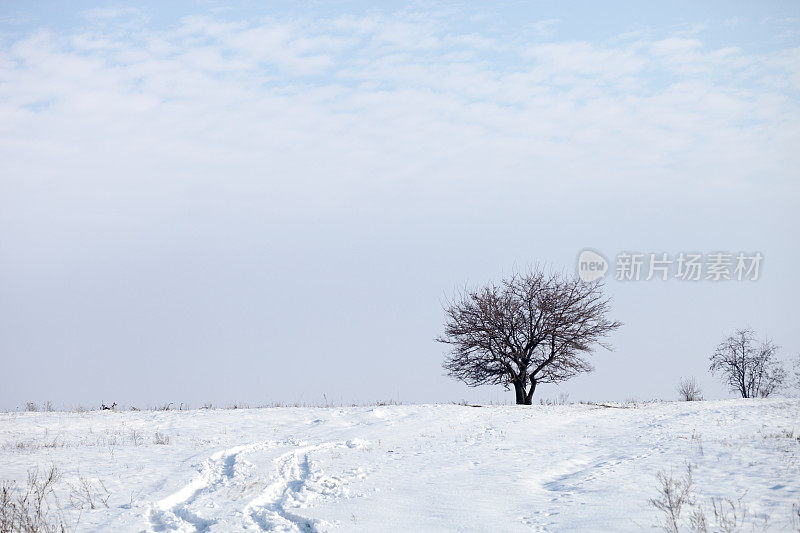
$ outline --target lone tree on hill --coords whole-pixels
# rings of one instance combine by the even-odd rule
[[[561,382],[579,373],[592,371],[592,367],[586,359],[596,345],[612,349],[604,338],[623,324],[605,318],[610,309],[610,299],[604,295],[602,281],[585,282],[576,276],[544,273],[539,267],[523,273],[516,273],[498,283],[490,283],[481,288],[463,291],[445,305],[445,333],[435,339],[451,347],[443,365],[450,376],[463,381],[470,386],[500,384],[508,389],[512,384],[516,394],[516,403],[530,405],[537,384]]]
[[[740,393],[743,398],[767,397],[784,383],[786,372],[779,361],[775,359],[778,348],[769,338],[758,344],[755,333],[750,327],[738,330],[719,344],[714,353],[710,358],[710,370],[712,374],[721,374],[721,378],[729,385],[731,391]]]

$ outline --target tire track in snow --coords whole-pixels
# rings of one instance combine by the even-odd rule
[[[309,454],[327,449],[347,447],[352,448],[360,448],[369,443],[358,439],[346,442],[335,441],[302,447],[285,453],[274,460],[276,467],[276,475],[273,482],[267,487],[261,495],[251,501],[244,509],[244,514],[263,531],[270,531],[316,533],[324,521],[304,517],[289,511],[291,504],[298,499],[307,487],[311,474]]]
[[[181,489],[151,506],[147,514],[151,531],[208,532],[219,520],[202,518],[192,510],[191,505],[203,495],[213,494],[220,488],[234,484],[240,480],[241,472],[237,473],[239,457],[266,449],[290,445],[296,447],[274,459],[275,473],[266,489],[246,506],[243,513],[245,518],[244,529],[254,528],[269,531],[316,532],[324,522],[305,518],[290,511],[291,506],[295,501],[303,499],[307,494],[308,482],[312,476],[309,453],[334,448],[361,448],[370,444],[366,441],[358,439],[350,441],[334,441],[313,445],[292,439],[285,441],[267,441],[233,447],[214,453],[198,467],[199,475]]]
[[[190,505],[200,496],[230,482],[235,476],[237,458],[242,455],[273,447],[284,443],[273,441],[265,441],[250,444],[237,446],[217,452],[203,462],[199,468],[199,476],[181,489],[151,506],[148,512],[148,516],[152,531],[195,531],[202,532],[207,531],[216,523],[216,519],[203,519],[190,509]]]

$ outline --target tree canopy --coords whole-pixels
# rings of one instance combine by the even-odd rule
[[[453,300],[446,303],[444,333],[435,340],[451,347],[443,365],[449,375],[472,386],[495,384],[514,387],[518,404],[530,404],[537,383],[557,383],[593,369],[587,358],[596,346],[612,349],[605,338],[622,324],[607,318],[610,307],[610,298],[604,295],[603,281],[585,282],[576,276],[544,272],[537,267],[524,272],[516,273],[498,283],[489,283],[480,288],[462,290]]]

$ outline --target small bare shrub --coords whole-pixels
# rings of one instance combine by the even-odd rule
[[[765,433],[759,429],[759,433],[763,439],[784,439],[782,438],[790,439],[794,439],[794,430],[785,429],[781,429],[776,432],[770,433]]]
[[[704,456],[704,450],[703,446],[702,435],[696,432],[696,430],[693,430],[691,437],[694,442],[695,442],[697,446],[697,450],[700,456]]]
[[[132,442],[134,446],[138,446],[142,444],[144,439],[143,438],[141,434],[134,429],[133,428],[130,432],[130,437]]]
[[[563,392],[558,395],[557,399],[548,399],[540,398],[540,405],[565,405],[569,404],[569,393]]]
[[[741,531],[744,527],[749,516],[749,512],[742,502],[742,498],[735,500],[728,498],[712,498],[712,507],[716,526],[715,531],[719,531],[723,533],[733,533]]]
[[[96,509],[102,507],[108,508],[108,499],[112,496],[101,480],[93,482],[84,477],[79,475],[78,481],[73,484],[68,483],[70,490],[69,500],[72,506],[77,509]]]
[[[41,446],[44,448],[50,448],[52,449],[65,446],[63,442],[59,442],[58,438],[59,438],[57,434],[51,441],[45,441]]]
[[[154,440],[154,444],[159,445],[168,445],[170,442],[170,438],[169,436],[164,434],[157,431],[158,432],[155,432]]]
[[[794,387],[800,390],[800,355],[799,353],[793,363],[793,383]]]
[[[694,532],[707,533],[708,529],[708,522],[706,518],[705,512],[702,506],[698,506],[693,508],[691,513],[689,516],[689,526],[690,530]]]
[[[680,379],[681,380],[677,389],[681,400],[688,401],[701,401],[703,398],[701,389],[699,385],[693,377]]]
[[[0,532],[7,533],[54,533],[67,531],[72,529],[65,522],[63,514],[53,488],[60,478],[60,472],[53,465],[41,476],[37,468],[29,470],[27,482],[25,489],[17,488],[15,482],[0,482]]]
[[[36,412],[40,411],[38,406],[35,402],[29,401],[27,401],[25,407],[25,411],[30,412]]]
[[[7,451],[12,451],[21,452],[30,451],[34,450],[38,448],[38,444],[33,441],[29,440],[25,441],[22,440],[18,441],[7,441],[0,445],[0,450]]]
[[[663,514],[659,525],[667,532],[676,533],[680,532],[680,524],[681,514],[685,506],[694,505],[692,470],[691,465],[687,464],[685,473],[683,477],[677,477],[672,474],[661,471],[657,473],[658,491],[658,497],[649,500],[650,504]]]
[[[651,505],[661,512],[661,518],[658,524],[664,531],[675,533],[681,531],[733,533],[746,530],[751,531],[768,530],[770,516],[763,516],[763,520],[749,513],[747,506],[743,503],[744,495],[737,499],[723,498],[711,498],[708,502],[713,513],[712,518],[707,517],[705,509],[695,493],[692,466],[687,464],[685,473],[681,478],[661,470],[657,475],[658,485],[658,497],[649,500]],[[793,520],[796,513],[800,513],[800,507],[793,509]],[[798,514],[798,522],[800,522],[800,514]]]

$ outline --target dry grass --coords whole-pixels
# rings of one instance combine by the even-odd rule
[[[763,531],[768,529],[770,516],[766,515],[759,517],[752,515],[744,501],[744,494],[737,499],[727,498],[711,498],[705,506],[695,491],[692,466],[687,463],[683,475],[678,476],[671,472],[661,471],[657,473],[657,496],[648,501],[659,513],[658,528],[671,533],[690,531],[702,533],[714,532],[725,533],[734,533],[744,531]]]
[[[54,533],[74,530],[66,522],[62,509],[53,489],[60,478],[60,472],[52,465],[48,470],[41,474],[37,468],[29,470],[26,488],[18,488],[14,482],[0,482],[0,533]]]

